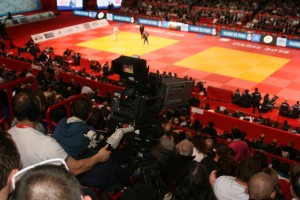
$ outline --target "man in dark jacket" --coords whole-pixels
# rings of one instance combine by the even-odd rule
[[[65,118],[61,120],[54,131],[53,136],[57,141],[63,148],[67,153],[77,160],[93,156],[97,152],[100,147],[99,142],[105,138],[101,135],[97,135],[93,128],[94,127],[89,127],[86,123],[90,117],[92,109],[92,104],[89,100],[85,99],[80,99],[72,104],[73,116],[69,118]],[[109,186],[117,182],[121,183],[127,181],[127,171],[120,167],[118,163],[112,158],[109,158],[105,163],[98,164],[89,171],[83,174],[78,176],[80,183],[84,186],[99,188],[99,189],[104,190]]]
[[[260,114],[260,100],[262,99],[261,94],[258,90],[258,88],[255,88],[255,92],[252,93],[253,109],[253,113],[255,113],[255,109],[257,108]]]

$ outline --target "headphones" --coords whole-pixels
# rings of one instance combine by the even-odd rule
[[[23,111],[18,111],[14,110],[14,113],[18,113],[22,114],[27,117],[29,121],[34,122],[38,121],[41,115],[40,105],[38,100],[36,96],[32,90],[30,89],[23,88],[19,88],[16,92],[16,94],[20,93],[21,92],[25,93],[29,98],[29,101],[31,102],[25,103],[24,102],[24,106],[21,110]],[[19,112],[23,112],[25,113],[21,113]]]

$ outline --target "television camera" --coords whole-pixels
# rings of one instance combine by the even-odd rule
[[[125,89],[121,91],[115,91],[112,97],[111,107],[113,112],[109,123],[113,128],[120,123],[133,123],[136,131],[126,134],[128,147],[129,151],[128,156],[128,167],[131,173],[138,170],[142,176],[145,183],[150,184],[161,190],[159,165],[151,153],[150,149],[156,145],[157,140],[162,134],[162,129],[159,118],[159,113],[162,109],[175,107],[179,106],[188,105],[193,85],[193,81],[177,78],[161,78],[158,73],[149,73],[149,67],[147,67],[146,60],[134,57],[121,56],[113,61],[111,71],[119,75],[121,80],[125,85]]]
[[[112,102],[113,118],[120,122],[128,120],[134,121],[136,127],[148,127],[154,124],[157,124],[158,114],[163,109],[188,105],[194,83],[193,81],[179,78],[162,77],[157,73],[149,73],[149,67],[147,67],[146,60],[134,57],[120,56],[120,57],[112,61],[112,72],[117,74],[120,76],[120,80],[125,84],[125,89],[121,91],[115,91],[113,95]]]

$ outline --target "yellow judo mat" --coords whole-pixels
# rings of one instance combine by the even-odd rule
[[[128,32],[119,32],[117,41],[114,40],[114,34],[109,35],[77,44],[76,45],[85,47],[114,53],[122,55],[130,56],[134,55],[141,55],[152,52],[159,49],[178,42],[180,41],[166,38],[152,36],[150,32],[149,41],[149,45],[146,43],[144,46],[144,41],[141,37],[140,34],[136,34]]]
[[[262,81],[284,65],[290,60],[276,57],[241,51],[224,48],[216,47],[212,47],[208,49],[196,54],[186,58],[174,64],[175,65],[217,74],[251,81],[256,82],[260,82]]]

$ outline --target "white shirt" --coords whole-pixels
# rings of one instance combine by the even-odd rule
[[[214,192],[218,200],[247,200],[249,199],[249,195],[245,193],[245,186],[241,185],[236,182],[236,178],[231,176],[220,176],[216,181],[213,187]]]
[[[119,31],[118,27],[115,26],[113,30],[113,34],[114,32],[115,34],[119,32]]]
[[[23,128],[19,128],[15,126],[8,130],[12,137],[15,142],[20,154],[21,158],[21,166],[22,168],[38,163],[42,161],[51,159],[56,158],[66,159],[68,155],[55,139],[49,136],[47,136],[34,129],[29,127]]]
[[[93,93],[92,89],[91,88],[87,86],[83,86],[81,92],[82,93],[90,94]]]
[[[192,156],[195,156],[194,161],[199,162],[200,163],[203,158],[207,156],[201,152],[199,152],[194,146]]]

